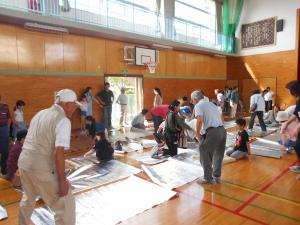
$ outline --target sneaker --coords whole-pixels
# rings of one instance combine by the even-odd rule
[[[288,154],[292,154],[294,152],[294,148],[290,147],[286,149],[286,151]]]
[[[197,182],[197,183],[201,185],[205,184],[208,185],[212,185],[216,184],[216,181],[215,180],[211,180],[209,181],[203,178],[202,179],[198,179]]]
[[[295,178],[298,180],[300,180],[300,175],[299,175]]]
[[[300,166],[293,166],[289,168],[291,170],[289,171],[300,173]]]
[[[221,178],[219,177],[214,177],[214,181],[219,184],[221,183]]]

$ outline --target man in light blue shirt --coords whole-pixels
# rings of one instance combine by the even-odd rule
[[[200,154],[200,161],[204,171],[204,179],[197,181],[202,184],[215,184],[215,182],[220,182],[222,163],[224,155],[225,150],[226,138],[226,131],[223,125],[222,119],[217,107],[213,103],[209,102],[201,101],[204,97],[200,89],[191,93],[191,98],[195,107],[194,106],[195,114],[195,118],[197,119],[196,128],[196,135],[200,142],[199,148]]]

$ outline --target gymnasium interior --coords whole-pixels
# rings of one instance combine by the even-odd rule
[[[299,165],[296,147],[286,148],[277,141],[281,138],[283,123],[274,120],[275,126],[267,126],[267,131],[260,132],[262,127],[258,120],[254,120],[254,127],[248,127],[253,113],[250,102],[254,89],[260,93],[269,90],[271,104],[263,113],[273,112],[277,107],[281,113],[296,104],[296,110],[289,116],[297,118],[298,100],[286,84],[300,79],[300,0],[295,0],[0,0],[0,103],[8,107],[11,118],[3,125],[10,133],[7,139],[9,146],[8,153],[0,149],[1,160],[4,164],[4,153],[8,157],[19,133],[14,133],[18,102],[23,102],[22,114],[28,138],[31,133],[31,121],[42,110],[49,108],[55,103],[62,90],[70,89],[75,92],[80,103],[85,89],[91,90],[93,120],[100,124],[105,124],[105,107],[102,103],[101,92],[108,85],[115,98],[111,102],[111,126],[104,125],[105,135],[114,148],[113,159],[99,162],[95,154],[85,154],[95,145],[95,139],[88,132],[84,110],[78,107],[68,119],[71,125],[70,146],[63,152],[65,176],[70,186],[69,192],[74,198],[76,223],[60,222],[51,206],[38,193],[29,223],[22,221],[20,211],[27,189],[22,184],[22,174],[15,168],[14,181],[7,179],[6,174],[0,172],[0,225],[34,224],[39,225],[65,224],[70,225],[109,225],[113,224],[140,225],[191,225],[195,224],[224,225],[256,224],[293,225],[300,224],[300,174],[290,168]],[[236,119],[241,118],[247,122],[245,128],[249,134],[250,153],[243,159],[236,159],[224,154],[221,178],[214,185],[198,183],[204,172],[198,151],[202,140],[188,133],[185,147],[179,147],[177,156],[152,157],[154,149],[162,147],[152,134],[156,132],[153,110],[156,106],[152,101],[159,92],[163,102],[157,105],[172,105],[176,99],[180,102],[183,97],[187,97],[186,106],[196,107],[190,94],[198,90],[220,109],[223,123],[227,136],[225,150],[235,144],[238,131]],[[237,91],[239,98],[236,115],[231,115],[231,99],[220,100],[216,92],[225,96],[225,87]],[[144,109],[149,110],[144,116],[143,130],[131,127],[133,119]],[[116,101],[123,89],[126,96],[126,119],[121,124],[122,103]],[[197,132],[198,124],[191,125],[193,132]],[[0,147],[3,148],[2,139],[0,131]]]

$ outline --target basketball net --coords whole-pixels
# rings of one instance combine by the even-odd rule
[[[157,64],[156,62],[147,62],[143,64],[146,66],[144,67],[148,67],[149,73],[153,74],[154,72],[155,74],[155,71]]]

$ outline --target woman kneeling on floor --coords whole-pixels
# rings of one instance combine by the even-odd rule
[[[164,155],[168,155],[173,156],[177,155],[178,145],[178,135],[181,131],[183,129],[192,130],[192,128],[188,125],[178,116],[178,112],[180,111],[180,103],[178,100],[174,100],[170,106],[169,104],[169,112],[167,113],[164,132],[163,136],[168,147],[168,151],[167,149],[164,153]]]
[[[244,119],[241,118],[236,120],[237,127],[238,129],[238,133],[236,137],[236,142],[234,146],[233,145],[233,149],[226,151],[226,155],[233,158],[237,159],[241,159],[247,157],[248,153],[249,155],[250,153],[249,136],[246,130],[245,131],[246,123],[245,119]]]
[[[84,154],[84,158],[85,157],[95,152],[96,152],[96,156],[99,161],[108,161],[113,159],[113,156],[114,150],[112,147],[110,141],[109,143],[105,136],[105,132],[98,132],[95,137],[95,144],[88,152]]]

